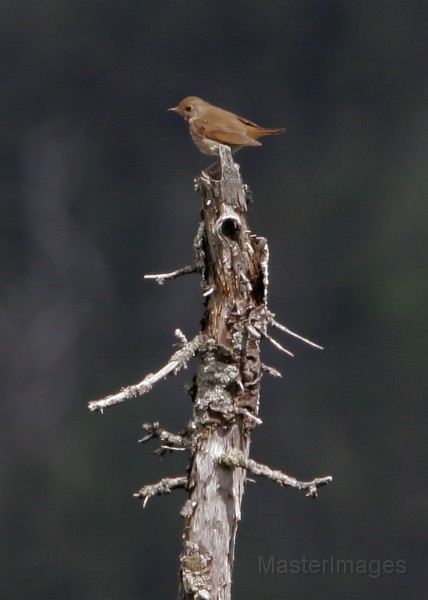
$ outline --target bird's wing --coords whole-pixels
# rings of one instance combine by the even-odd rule
[[[250,134],[256,138],[261,137],[265,135],[275,134],[279,134],[284,132],[287,130],[284,128],[266,128],[262,127],[255,123],[240,117],[239,116],[239,121],[245,125]]]
[[[212,125],[203,119],[195,119],[190,122],[190,125],[197,135],[213,140],[222,144],[241,146],[259,146],[262,144],[247,135],[244,125],[240,131],[235,128],[219,125]]]

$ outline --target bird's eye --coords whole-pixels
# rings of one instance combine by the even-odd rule
[[[188,106],[186,106],[185,109],[186,112],[191,112],[192,108],[192,106],[190,105]]]

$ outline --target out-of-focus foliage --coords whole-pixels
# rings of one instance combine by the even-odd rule
[[[1,402],[0,582],[3,597],[13,600],[119,600],[175,598],[183,494],[152,501],[144,513],[131,495],[141,484],[184,471],[185,457],[172,456],[160,463],[148,447],[137,447],[141,422],[159,419],[169,429],[180,429],[192,411],[183,386],[192,373],[158,386],[150,396],[100,415],[87,413],[86,402],[137,380],[166,361],[177,326],[190,336],[196,331],[203,306],[197,277],[175,281],[161,288],[142,280],[143,273],[168,270],[190,263],[200,205],[191,180],[207,162],[191,143],[184,123],[164,111],[188,94],[196,94],[266,125],[287,127],[287,135],[265,141],[263,148],[245,150],[236,157],[255,198],[249,218],[254,232],[268,237],[271,252],[270,303],[278,319],[327,346],[323,354],[292,343],[297,356],[292,362],[266,346],[263,359],[283,371],[285,379],[263,381],[261,415],[265,424],[254,433],[253,457],[303,478],[331,473],[336,481],[314,502],[261,481],[247,488],[238,540],[234,588],[235,598],[421,598],[426,592],[427,483],[426,478],[426,359],[428,138],[426,2],[412,0],[346,2],[342,0],[236,1],[123,1],[3,0],[0,6],[0,116],[0,259],[2,286],[0,302]],[[262,574],[258,557],[280,561],[327,560],[406,561],[406,574]]]

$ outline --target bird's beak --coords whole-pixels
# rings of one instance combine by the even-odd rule
[[[178,107],[173,107],[168,109],[167,108],[167,112],[171,112],[169,111],[175,112],[179,112],[178,109]]]

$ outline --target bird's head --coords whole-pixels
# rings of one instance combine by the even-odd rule
[[[194,118],[200,117],[208,103],[198,97],[190,96],[185,98],[175,107],[168,109],[181,115],[187,120]]]

